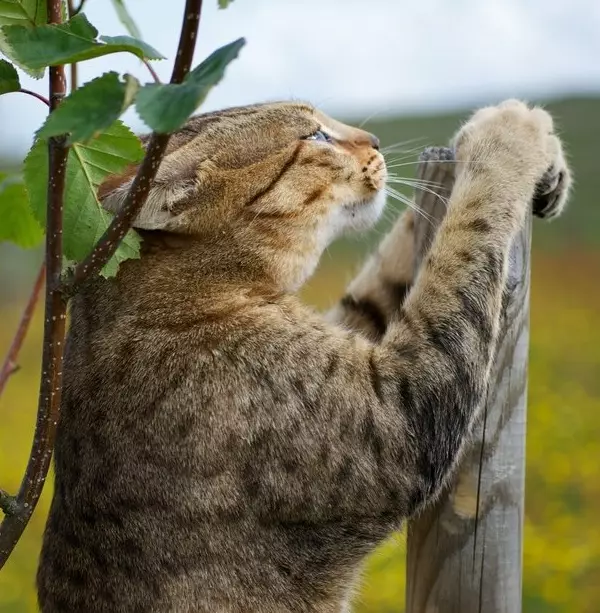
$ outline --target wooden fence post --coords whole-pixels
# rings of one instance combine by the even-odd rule
[[[511,251],[509,276],[506,286],[498,348],[481,421],[475,429],[472,441],[451,485],[438,502],[408,524],[406,613],[520,613],[522,594],[522,528],[523,524],[527,371],[529,324],[529,290],[531,219],[530,214],[524,228],[515,240]],[[454,166],[450,150],[432,147],[422,154],[418,177],[443,186],[430,188],[445,196],[449,196],[454,178]],[[435,220],[417,215],[416,231],[417,268],[445,211],[445,203],[430,192],[418,190],[415,203]]]

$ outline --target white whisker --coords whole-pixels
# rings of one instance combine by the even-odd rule
[[[416,157],[414,152],[408,154],[396,157],[392,159],[390,159],[386,158],[386,164],[389,166],[404,161],[402,160],[413,159],[411,160],[413,161],[409,163],[415,163],[419,161],[418,157]]]
[[[407,166],[414,165],[420,163],[420,160],[415,160],[408,162],[400,162],[403,158],[398,159],[400,160],[390,161],[392,162],[386,165],[388,169]],[[398,162],[400,163],[395,163]]]
[[[439,163],[448,164],[456,164],[460,163],[465,165],[469,165],[486,164],[487,162],[480,161],[476,161],[444,160],[427,160],[426,162],[429,164]],[[404,158],[400,158],[397,160],[391,160],[389,164],[386,164],[387,168],[393,168],[402,166],[406,166],[421,163],[422,161],[418,159],[409,162],[399,163],[394,163],[395,161],[399,161]]]
[[[421,137],[410,139],[398,142],[387,146],[380,149],[380,152],[383,154],[396,152],[406,152],[407,150],[403,148],[409,144],[415,143],[419,142],[419,145],[409,150],[409,151],[413,151],[425,147],[425,145],[421,144],[426,138]]]
[[[393,183],[400,184],[429,193],[433,195],[439,199],[447,208],[448,205],[448,199],[440,194],[436,191],[430,187],[417,181],[392,180]]]
[[[393,198],[400,202],[404,204],[413,210],[418,214],[431,223],[435,220],[427,213],[417,206],[415,202],[411,199],[400,192],[386,185],[385,192]]]
[[[388,174],[387,178],[388,182],[397,183],[409,183],[412,185],[427,185],[435,187],[443,187],[443,184],[433,181],[426,180],[422,179],[417,179],[397,176],[392,174]]]
[[[384,110],[379,109],[366,117],[358,126],[359,129],[362,129],[365,124],[376,116],[381,114]]]
[[[387,177],[387,181],[391,183],[397,183],[404,184],[408,185],[412,187],[421,185],[441,188],[445,186],[444,185],[435,181],[426,180],[413,177],[406,177],[390,173]]]

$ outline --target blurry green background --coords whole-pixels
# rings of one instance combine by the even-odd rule
[[[525,535],[524,554],[524,613],[598,613],[600,609],[600,296],[600,169],[596,150],[600,141],[600,98],[579,98],[548,103],[563,136],[576,177],[574,196],[566,216],[551,224],[535,223],[532,280]],[[0,484],[4,489],[16,492],[29,454],[38,389],[41,336],[41,319],[39,311],[20,357],[21,370],[14,375],[0,403]],[[22,613],[35,611],[34,579],[43,528],[52,489],[49,482],[32,520],[12,557],[0,574],[0,613]],[[355,608],[358,613],[399,613],[403,611],[405,538],[397,534],[371,558]],[[361,261],[400,209],[390,201],[386,220],[368,236],[344,241],[326,252],[319,271],[304,290],[305,299],[323,309],[333,303]],[[3,355],[10,342],[41,256],[40,252],[24,254],[7,245],[0,246],[0,350]],[[416,138],[424,145],[445,143],[466,114],[393,118],[368,123],[366,127],[380,136],[384,145]],[[407,177],[413,176],[415,164],[405,166]],[[413,152],[403,161],[414,162],[418,152]],[[14,162],[6,159],[4,165],[14,166]]]

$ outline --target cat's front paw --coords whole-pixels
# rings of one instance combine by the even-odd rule
[[[560,140],[554,136],[554,143],[555,149],[554,156],[554,160],[537,184],[533,199],[533,213],[538,217],[545,219],[551,219],[560,215],[564,209],[567,201],[572,181],[570,171],[564,155]]]
[[[554,165],[557,160],[557,153],[561,151],[560,143],[554,132],[552,117],[544,109],[528,106],[519,100],[508,100],[496,106],[486,107],[476,111],[454,138],[453,145],[458,163],[457,177],[464,172],[472,177],[484,175],[487,183],[492,186],[513,186],[521,188],[520,193],[529,190],[532,196],[536,185],[540,182],[546,171]]]

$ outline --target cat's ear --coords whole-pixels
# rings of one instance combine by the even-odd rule
[[[185,206],[193,196],[198,187],[195,181],[178,177],[171,180],[161,180],[158,176],[152,185],[148,198],[132,224],[133,228],[152,230],[183,231]],[[110,177],[99,187],[98,196],[104,208],[113,213],[118,213],[124,204],[134,179],[137,168],[132,168],[124,174]]]

